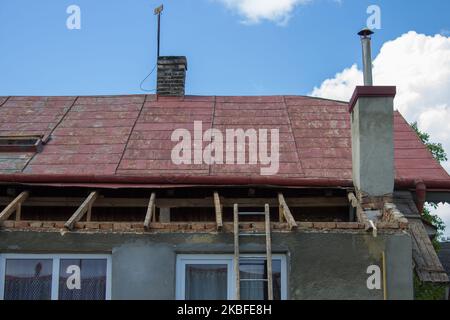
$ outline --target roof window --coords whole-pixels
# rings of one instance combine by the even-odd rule
[[[42,148],[42,138],[39,136],[5,136],[0,138],[0,152],[40,152]]]

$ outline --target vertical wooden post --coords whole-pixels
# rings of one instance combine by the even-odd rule
[[[87,222],[91,222],[92,214],[92,207],[93,203],[91,203],[93,202],[89,203],[86,216],[86,220]]]
[[[383,250],[382,255],[383,279],[383,292],[384,300],[388,300],[387,284],[387,280],[386,263],[386,258],[385,253]]]
[[[16,211],[15,217],[16,219],[14,220],[19,221],[21,220],[21,209],[22,207],[20,202],[17,206]]]
[[[285,222],[285,216],[284,209],[281,203],[279,205],[279,222],[281,223]]]

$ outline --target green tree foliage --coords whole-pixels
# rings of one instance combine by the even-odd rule
[[[447,155],[441,143],[434,143],[430,141],[430,135],[419,130],[417,122],[416,122],[411,125],[421,140],[427,147],[430,151],[435,159],[440,162],[443,162],[448,161]]]
[[[424,210],[422,218],[433,225],[437,230],[437,234],[435,238],[433,240],[433,245],[435,249],[437,252],[441,249],[439,239],[442,239],[446,226],[442,219],[439,216],[432,214],[429,208],[425,207]],[[436,207],[437,206],[433,204],[429,205],[432,207]]]
[[[417,300],[441,300],[445,297],[446,287],[447,286],[432,284],[434,283],[425,283],[421,282],[417,275],[414,275],[414,299]]]
[[[444,297],[446,288],[444,286],[440,286],[428,283],[422,283],[416,275],[414,275],[415,300],[440,300]],[[420,139],[427,147],[435,159],[439,162],[443,162],[448,160],[447,155],[441,143],[434,143],[430,141],[430,135],[419,130],[417,122],[414,122],[411,126],[415,131]],[[442,219],[438,216],[431,213],[429,207],[424,207],[423,218],[437,228],[437,235],[435,239],[433,239],[433,245],[438,253],[440,249],[439,239],[443,236],[446,227]],[[436,208],[436,204],[430,204],[429,206]]]

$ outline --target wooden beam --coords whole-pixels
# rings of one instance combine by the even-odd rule
[[[287,222],[291,230],[297,228],[298,226],[288,206],[282,193],[279,193],[278,196],[279,204],[282,208],[282,212],[284,216],[284,218]]]
[[[6,220],[15,212],[16,212],[16,220],[20,219],[21,211],[21,206],[25,200],[29,197],[29,192],[27,191],[23,191],[25,192],[20,193],[13,201],[9,203],[5,209],[0,213],[0,222],[2,222]]]
[[[87,222],[91,222],[92,214],[92,208],[93,202],[90,202],[88,205],[88,209],[86,215],[86,220]]]
[[[15,217],[16,219],[14,220],[18,221],[21,221],[21,210],[22,206],[19,204],[16,209],[16,213]]]
[[[279,221],[280,223],[284,223],[286,221],[285,219],[285,215],[283,206],[279,203]]]
[[[222,212],[222,207],[220,202],[220,198],[218,192],[214,192],[214,200],[215,212],[216,216],[217,230],[221,231],[223,227]]]
[[[147,211],[144,222],[144,227],[145,229],[149,229],[150,228],[150,224],[155,215],[155,204],[156,194],[154,193],[152,193],[148,204]]]
[[[288,202],[290,207],[348,207],[348,201],[343,197],[298,197],[296,198],[289,198],[287,202]],[[263,206],[268,203],[271,207],[275,207],[279,205],[279,200],[275,198],[227,198],[223,199],[222,204],[225,207],[232,207],[234,203],[239,203],[239,207],[256,207]]]
[[[348,193],[348,199],[350,203],[353,208],[358,208],[359,204],[359,202],[354,193]]]
[[[368,218],[361,205],[359,200],[357,198],[354,193],[348,193],[348,198],[351,205],[355,210],[356,212],[357,221],[363,223],[364,223],[366,231],[372,231],[375,238],[377,235],[377,229],[374,223],[368,219]]]
[[[67,229],[72,230],[73,230],[74,227],[76,222],[80,221],[86,213],[90,211],[90,208],[92,208],[92,205],[98,197],[98,191],[94,191],[90,193],[90,194],[76,211],[71,217],[64,225]]]
[[[294,198],[294,197],[287,200],[290,207],[348,207],[348,200],[344,197],[310,197]],[[164,207],[177,208],[181,207],[192,208],[198,207],[209,208],[214,207],[214,200],[212,196],[205,198],[194,198],[188,199],[172,198],[158,198],[156,201],[156,207]],[[84,198],[56,197],[30,197],[23,205],[27,207],[78,207],[80,202],[84,201]],[[148,198],[98,198],[93,205],[93,207],[116,207],[121,208],[125,207],[142,208],[148,208]],[[272,207],[278,206],[278,201],[275,196],[274,198],[222,198],[221,203],[222,207],[233,208],[234,203],[239,203],[239,207],[256,207],[263,206],[267,203]],[[0,205],[7,205],[13,200],[9,197],[0,197]]]

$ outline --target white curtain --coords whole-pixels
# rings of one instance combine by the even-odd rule
[[[268,298],[267,268],[267,264],[266,260],[242,260],[240,264],[240,275],[241,281],[240,288],[241,300],[267,300]],[[272,272],[273,296],[276,301],[281,299],[281,260],[272,260]]]
[[[192,264],[186,266],[185,298],[187,300],[227,300],[227,265],[208,265]]]

